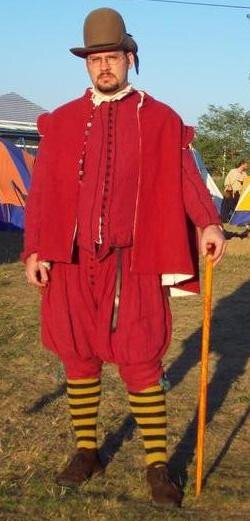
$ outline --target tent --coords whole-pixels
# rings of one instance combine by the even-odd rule
[[[219,214],[220,214],[221,206],[223,198],[223,196],[220,191],[213,179],[209,173],[203,161],[201,156],[197,150],[192,147],[191,146],[191,150],[193,154],[194,159],[202,178],[208,189],[215,205]]]
[[[0,139],[0,229],[4,230],[11,229],[23,229],[24,213],[25,202],[30,185],[32,167],[34,162],[33,156],[4,139]]]
[[[250,177],[248,177],[245,181],[243,186],[243,190],[240,197],[236,207],[229,222],[229,224],[241,226],[249,225],[250,223]]]

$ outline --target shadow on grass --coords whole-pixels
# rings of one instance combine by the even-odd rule
[[[99,451],[99,455],[102,463],[105,468],[113,459],[115,455],[119,450],[125,440],[131,440],[133,436],[134,429],[136,428],[136,423],[133,418],[132,414],[128,414],[123,421],[120,427],[114,432],[108,433]],[[29,415],[37,413],[63,395],[66,391],[66,382],[64,382],[54,391],[43,395],[35,402],[31,406],[24,409],[24,412]]]
[[[45,394],[42,396],[35,402],[29,407],[25,408],[24,411],[27,414],[33,414],[38,412],[44,407],[48,405],[61,396],[65,393],[66,389],[66,382],[64,382],[54,391],[50,393]]]
[[[220,463],[230,448],[232,443],[234,439],[240,431],[243,426],[248,418],[248,417],[250,413],[250,406],[248,407],[247,407],[245,412],[240,419],[238,423],[232,431],[226,442],[224,446],[216,458],[213,464],[208,471],[205,477],[204,476],[203,486],[205,486],[210,476],[216,469],[220,464]]]
[[[224,236],[226,240],[230,240],[233,238],[239,238],[243,240],[244,238],[248,238],[250,231],[249,229],[247,229],[241,232],[236,232],[225,230],[223,232]]]
[[[250,282],[246,282],[231,295],[220,300],[213,313],[212,321],[211,348],[218,356],[217,365],[212,378],[208,387],[208,397],[207,424],[211,421],[224,402],[232,385],[240,376],[244,374],[249,352],[250,324],[248,311],[250,298]],[[192,462],[196,445],[197,425],[197,410],[192,420],[188,425],[169,462],[169,469],[174,478],[185,484],[187,480],[187,466]],[[189,337],[183,344],[183,352],[173,363],[167,372],[172,388],[181,382],[189,371],[200,362],[201,328]],[[240,420],[238,427],[233,430],[229,442],[225,444],[222,454],[217,458],[209,473],[210,475],[217,467],[229,448],[233,438],[237,433],[243,424]]]
[[[115,455],[119,450],[125,440],[131,440],[133,436],[133,433],[136,427],[136,423],[132,415],[133,414],[128,414],[123,421],[123,422],[117,431],[109,433],[108,434],[105,439],[104,442],[99,450],[99,455],[102,463],[105,468],[110,462],[111,462]]]
[[[4,231],[0,230],[0,264],[7,263],[17,262],[20,258],[20,254],[22,250],[23,240],[23,232],[18,230],[8,231]]]

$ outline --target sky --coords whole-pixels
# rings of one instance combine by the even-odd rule
[[[10,92],[15,92],[46,109],[51,110],[72,99],[81,96],[89,85],[89,81],[85,68],[85,61],[72,55],[68,48],[83,46],[82,26],[84,18],[91,10],[101,7],[110,7],[120,11],[125,21],[127,32],[133,35],[139,47],[140,69],[139,77],[133,70],[129,80],[138,88],[145,90],[158,99],[168,104],[178,112],[187,124],[196,125],[199,117],[207,112],[210,104],[225,107],[238,102],[245,110],[250,110],[250,0],[204,0],[204,2],[248,7],[234,9],[196,5],[188,5],[152,0],[0,0],[0,58],[1,68],[0,95]],[[191,0],[197,4],[200,0]]]

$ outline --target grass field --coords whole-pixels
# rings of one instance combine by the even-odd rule
[[[100,412],[99,433],[100,455],[106,466],[105,476],[96,478],[78,490],[70,490],[56,486],[54,479],[56,472],[63,467],[67,459],[74,451],[74,439],[70,424],[67,402],[64,392],[64,377],[60,363],[49,353],[41,349],[38,328],[39,295],[26,284],[22,264],[9,261],[17,259],[20,238],[16,237],[11,252],[1,236],[0,293],[1,403],[0,426],[1,431],[0,464],[0,519],[6,521],[96,521],[229,520],[250,519],[249,484],[249,460],[250,444],[247,435],[247,416],[249,412],[249,376],[247,364],[250,341],[250,283],[249,238],[240,241],[240,250],[230,241],[225,261],[215,269],[213,309],[213,322],[209,374],[209,399],[203,491],[199,499],[194,496],[195,469],[196,413],[199,373],[201,311],[202,297],[171,300],[174,322],[173,340],[166,361],[172,388],[167,394],[169,463],[172,474],[185,488],[183,507],[180,511],[172,512],[152,506],[145,482],[144,463],[142,443],[129,412],[126,393],[114,367],[105,366],[103,381],[103,395]]]

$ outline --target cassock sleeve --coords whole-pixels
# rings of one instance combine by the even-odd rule
[[[46,138],[49,122],[49,113],[44,113],[38,119],[37,124],[39,133],[42,137],[38,150],[32,173],[32,178],[30,190],[27,198],[25,210],[24,246],[21,258],[24,262],[32,253],[37,253],[39,250],[39,240],[41,208],[41,200],[43,188],[43,184],[46,179],[47,163],[47,155]]]
[[[196,165],[191,150],[188,148],[184,148],[182,152],[183,186],[183,194],[185,210],[187,214],[195,226],[203,229],[207,226],[213,224],[221,225],[221,220],[210,194],[200,174]]]

